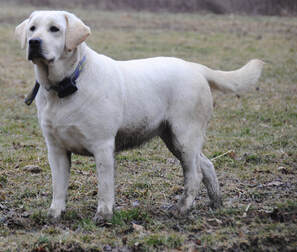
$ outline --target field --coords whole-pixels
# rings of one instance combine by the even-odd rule
[[[120,60],[157,56],[173,56],[201,63],[217,69],[230,70],[240,67],[250,59],[259,58],[266,62],[258,90],[252,90],[244,96],[238,96],[215,93],[214,115],[210,123],[203,152],[214,161],[223,194],[224,207],[218,210],[210,210],[206,190],[203,185],[192,211],[184,218],[176,218],[170,215],[168,209],[177,201],[183,186],[182,170],[179,163],[169,152],[158,138],[137,149],[117,154],[116,205],[113,220],[104,226],[96,226],[92,220],[96,210],[97,197],[95,165],[92,158],[73,156],[67,211],[59,223],[52,223],[46,215],[51,199],[51,179],[45,144],[37,121],[35,105],[27,106],[22,101],[34,84],[33,65],[25,60],[25,54],[13,37],[14,27],[30,14],[34,7],[2,6],[0,10],[0,204],[0,251],[167,251],[296,251],[297,245],[297,60],[297,19],[255,16],[251,17],[186,14],[115,12],[104,12],[93,9],[71,9],[91,27],[92,33],[87,42],[96,51]]]

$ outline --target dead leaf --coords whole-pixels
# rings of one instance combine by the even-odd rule
[[[235,160],[236,160],[236,155],[235,150],[234,152],[233,150],[229,152],[228,155],[229,157]]]
[[[278,186],[283,185],[283,183],[279,181],[273,181],[265,185],[268,186]]]
[[[4,192],[0,192],[0,200],[3,201],[6,199]]]
[[[34,165],[28,165],[23,168],[26,172],[27,171],[33,173],[39,173],[43,170],[39,167]]]
[[[207,219],[207,221],[210,225],[215,226],[221,225],[223,222],[220,220],[216,218],[210,218],[212,219]]]
[[[252,172],[257,173],[271,173],[271,171],[270,170],[266,170],[256,169]]]
[[[134,230],[138,232],[143,232],[144,231],[144,227],[140,225],[133,223],[132,225]]]
[[[201,245],[202,243],[200,239],[197,239],[196,242],[197,245]]]

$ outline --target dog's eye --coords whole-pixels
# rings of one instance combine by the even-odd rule
[[[37,28],[35,26],[31,26],[30,29],[30,31],[33,31]]]
[[[59,30],[60,29],[55,26],[51,26],[50,29],[51,32],[58,32]]]

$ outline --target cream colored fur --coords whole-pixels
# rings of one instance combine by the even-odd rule
[[[65,209],[69,174],[71,153],[95,156],[98,179],[98,205],[95,221],[101,221],[112,217],[114,202],[114,153],[140,144],[155,136],[160,136],[170,150],[181,162],[184,173],[184,192],[177,206],[178,213],[184,214],[190,209],[202,182],[206,185],[213,207],[221,206],[221,199],[219,186],[213,165],[202,153],[203,140],[212,111],[212,88],[228,92],[243,92],[255,85],[261,73],[263,63],[259,60],[253,60],[238,70],[227,72],[213,70],[205,66],[175,58],[163,57],[126,61],[117,61],[95,52],[83,42],[90,33],[90,29],[80,20],[72,14],[60,11],[36,11],[16,28],[16,34],[23,47],[28,47],[28,40],[37,38],[42,40],[43,59],[33,59],[36,79],[41,85],[36,101],[39,122],[48,148],[48,157],[52,173],[53,197],[49,215],[57,219]],[[77,81],[78,91],[70,96],[60,99],[54,90],[47,91],[52,85],[56,85],[64,78],[70,75],[84,56],[86,56],[84,67]],[[58,32],[52,33],[49,28],[54,25],[59,28]]]

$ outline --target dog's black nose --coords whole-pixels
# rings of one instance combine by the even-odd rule
[[[29,50],[28,59],[31,60],[38,58],[43,58],[42,51],[42,45],[41,47],[42,40],[39,38],[33,38],[29,40]]]
[[[37,38],[33,39],[30,39],[29,41],[29,45],[32,49],[32,47],[35,48],[39,48],[41,44],[41,39]]]

